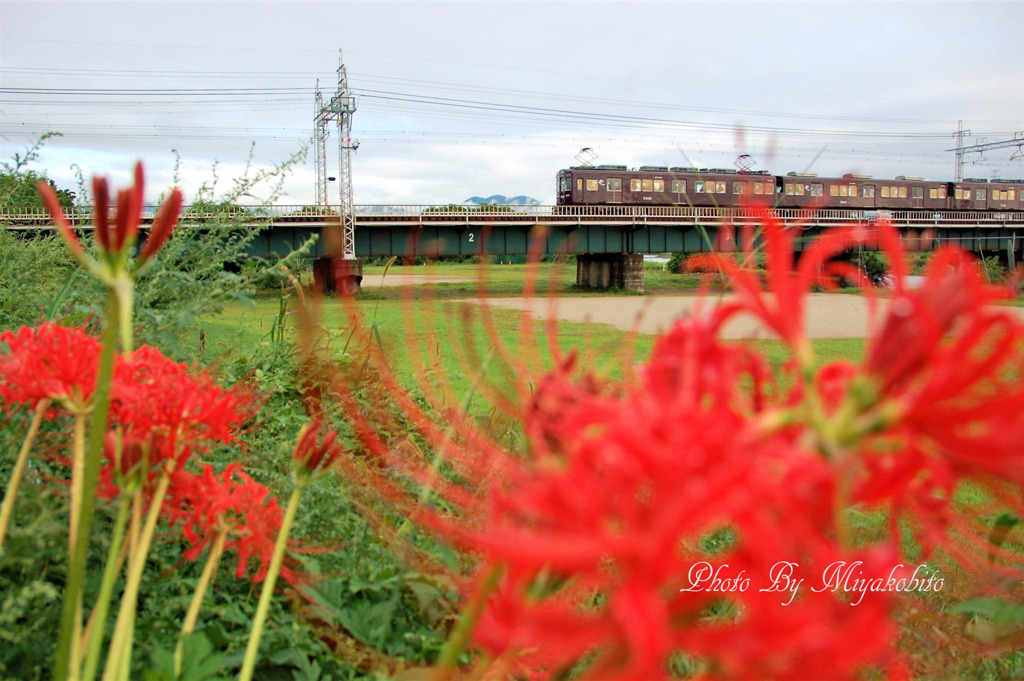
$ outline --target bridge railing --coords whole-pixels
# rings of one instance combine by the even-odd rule
[[[756,219],[759,215],[754,209],[677,206],[496,206],[374,205],[354,205],[353,210],[356,220],[447,219],[463,219],[467,221],[523,218],[534,221],[549,220],[553,221],[592,218],[608,218],[636,224],[652,220],[675,220],[697,222],[721,222],[737,219]],[[777,209],[776,214],[786,222],[808,221],[817,224],[840,223],[887,218],[897,225],[977,225],[1024,224],[1024,211],[896,211],[861,209]],[[265,206],[222,206],[198,205],[183,207],[182,218],[184,222],[225,217],[262,222],[288,221],[323,222],[337,217],[341,212],[338,206],[279,205]],[[0,207],[0,223],[19,225],[49,224],[49,216],[45,209],[33,207]],[[92,206],[78,206],[65,212],[73,224],[86,225],[91,222]],[[157,209],[156,205],[143,207],[143,222],[152,221]]]

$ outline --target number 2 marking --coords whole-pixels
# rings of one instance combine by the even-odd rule
[[[475,242],[475,238],[474,233],[470,232],[469,234],[468,232],[468,242],[472,243]]]

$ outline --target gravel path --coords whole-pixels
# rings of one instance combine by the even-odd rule
[[[691,314],[702,305],[716,305],[717,297],[702,298],[692,295],[652,295],[648,296],[568,297],[555,300],[557,318],[568,321],[606,323],[621,329],[632,329],[636,324],[640,332],[655,334],[665,330],[675,319]],[[868,299],[862,296],[847,294],[811,294],[807,296],[806,331],[810,338],[854,338],[867,336],[868,324]],[[765,338],[773,336],[749,315],[735,317],[724,329],[723,336],[729,338]],[[493,307],[516,309],[530,308],[535,318],[547,318],[550,302],[544,298],[532,301],[515,298],[494,298],[487,301]],[[1006,308],[1019,316],[1024,320],[1024,308]],[[880,310],[884,310],[888,301],[878,300]]]

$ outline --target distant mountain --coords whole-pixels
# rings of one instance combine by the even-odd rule
[[[540,205],[540,202],[530,197],[524,196],[507,197],[503,195],[493,195],[485,198],[477,196],[471,197],[463,202],[463,205],[502,205],[517,206]]]

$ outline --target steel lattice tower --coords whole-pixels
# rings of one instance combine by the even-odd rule
[[[351,129],[352,117],[356,109],[355,98],[348,86],[346,69],[339,48],[339,65],[337,71],[338,76],[336,92],[328,104],[324,106],[322,94],[317,83],[315,106],[315,129],[314,134],[317,169],[317,205],[325,208],[328,204],[328,199],[326,167],[326,143],[328,135],[328,125],[332,120],[336,121],[339,133],[339,171],[340,211],[342,216],[343,246],[342,254],[344,259],[355,259],[353,200],[351,169],[351,151],[358,148],[359,142],[351,139]]]

